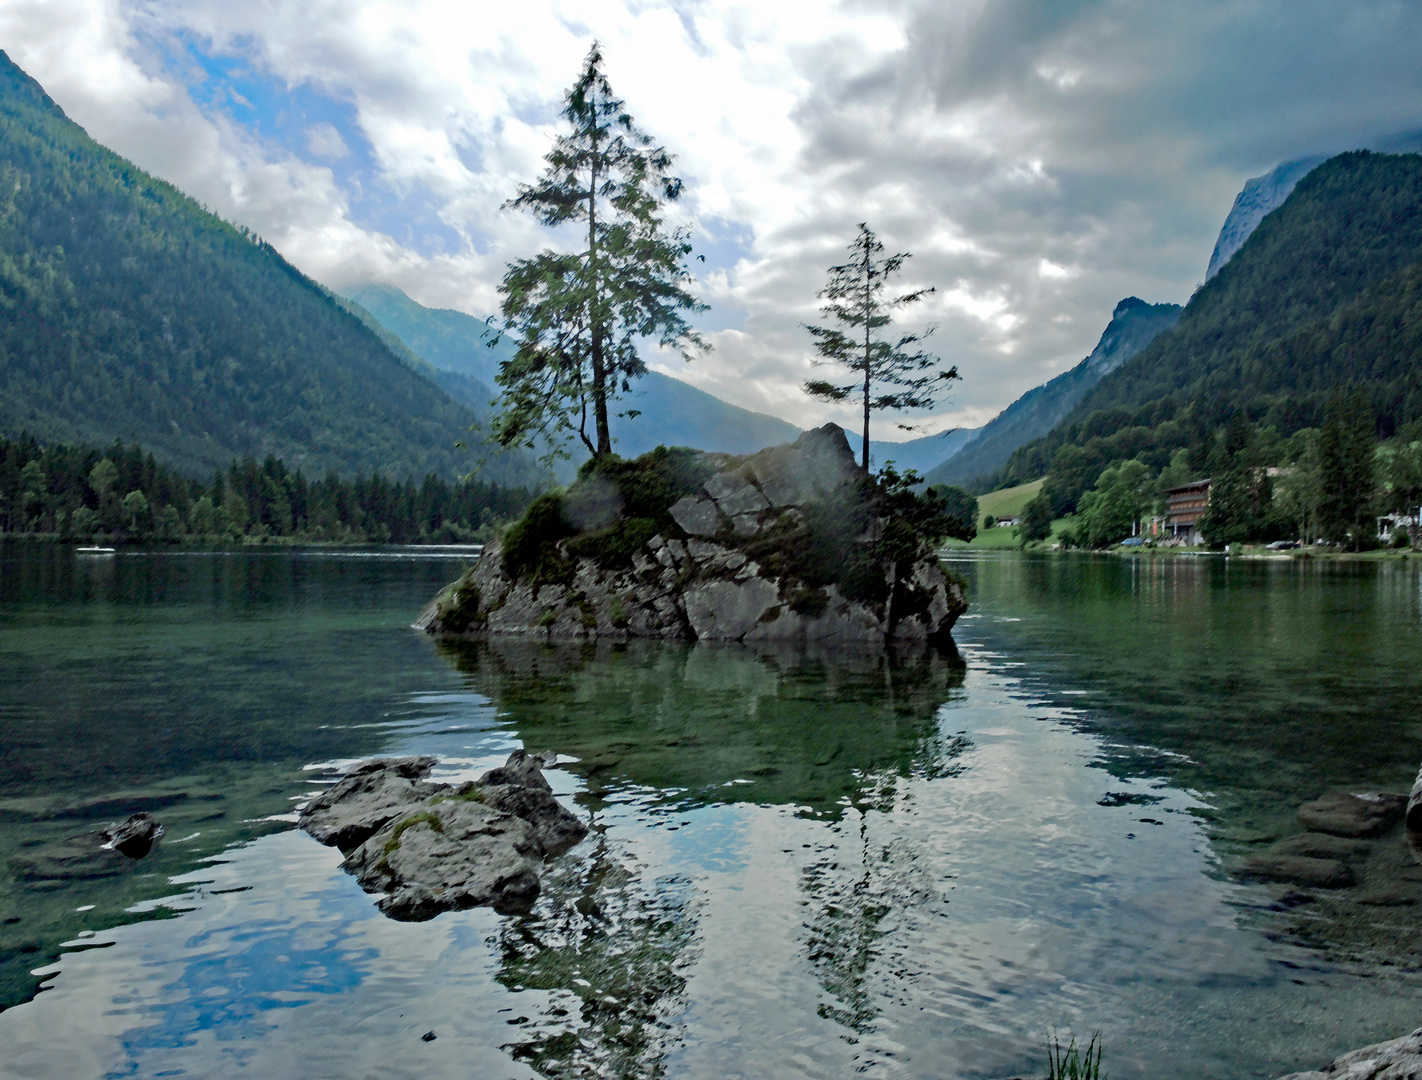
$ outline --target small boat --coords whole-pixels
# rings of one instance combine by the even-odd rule
[[[111,547],[88,546],[75,549],[75,553],[81,555],[111,555],[115,554],[116,549]]]

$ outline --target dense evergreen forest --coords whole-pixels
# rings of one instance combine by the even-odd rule
[[[312,473],[422,475],[429,471],[450,481],[475,464],[476,454],[458,448],[479,416],[438,387],[408,356],[398,356],[375,333],[260,239],[211,215],[190,198],[91,140],[27,75],[0,52],[0,434],[29,433],[46,442],[104,444],[116,438],[145,445],[161,463],[203,473],[236,458],[274,456]],[[485,479],[534,484],[539,475],[525,455],[513,453],[485,463]]]
[[[1310,440],[1299,433],[1323,431],[1331,400],[1342,387],[1361,387],[1375,439],[1408,446],[1422,430],[1422,156],[1357,152],[1338,156],[1315,169],[1259,227],[1227,265],[1192,297],[1177,326],[1094,387],[1051,435],[1020,448],[987,487],[1005,486],[1047,476],[1044,490],[1055,516],[1072,511],[1109,468],[1136,459],[1156,481],[1167,469],[1182,482],[1231,466],[1247,442],[1251,467],[1287,467],[1303,455]]]
[[[13,440],[0,437],[0,533],[46,535],[68,540],[137,543],[215,542],[282,537],[313,541],[414,543],[483,541],[499,523],[520,514],[533,497],[529,491],[473,479],[451,484],[432,472],[420,483],[391,481],[377,472],[348,481],[332,472],[315,482],[270,456],[260,463],[252,458],[236,461],[204,483],[167,468],[138,446],[117,442],[106,450],[61,443],[42,445],[29,436]]]

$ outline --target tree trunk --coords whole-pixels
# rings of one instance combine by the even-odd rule
[[[869,257],[866,249],[865,288],[865,345],[864,368],[862,467],[866,477],[869,473],[869,442],[871,371],[870,304],[870,288],[868,267]]]
[[[597,141],[594,133],[594,154],[590,168],[589,205],[589,265],[593,286],[592,310],[590,320],[592,331],[592,387],[597,446],[594,457],[601,458],[612,453],[607,406],[607,375],[603,350],[603,331],[601,305],[601,281],[596,263],[596,241]]]

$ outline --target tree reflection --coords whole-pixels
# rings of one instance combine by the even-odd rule
[[[939,709],[961,688],[965,668],[955,652],[839,652],[650,642],[610,644],[493,639],[441,645],[475,690],[489,697],[528,749],[570,756],[568,768],[587,782],[579,800],[597,816],[612,803],[630,801],[660,817],[714,804],[742,802],[794,808],[794,813],[822,820],[835,833],[858,828],[860,852],[851,852],[837,838],[800,878],[801,894],[810,902],[803,942],[814,976],[839,1003],[823,1014],[859,1031],[876,1016],[869,983],[884,915],[898,902],[911,902],[869,837],[866,814],[890,810],[905,796],[905,778],[952,775],[967,741],[939,731]],[[543,992],[537,1015],[509,1017],[521,1034],[506,1049],[547,1077],[658,1076],[669,1048],[698,934],[694,882],[685,876],[646,880],[637,861],[599,826],[589,840],[549,868],[535,913],[502,924],[496,944],[502,957],[500,980],[512,989]]]

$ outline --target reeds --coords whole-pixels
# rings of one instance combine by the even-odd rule
[[[1075,1036],[1071,1037],[1066,1048],[1062,1048],[1057,1032],[1053,1032],[1047,1044],[1048,1062],[1048,1080],[1102,1080],[1101,1066],[1102,1048],[1101,1031],[1094,1032],[1084,1050],[1079,1047]]]

